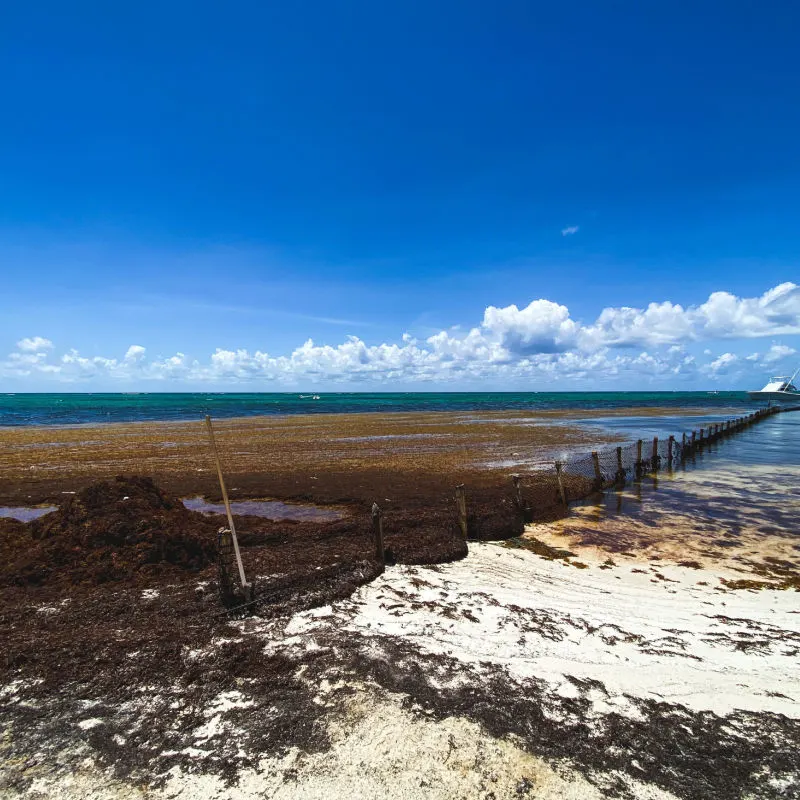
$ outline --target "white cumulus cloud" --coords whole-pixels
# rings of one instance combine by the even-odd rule
[[[715,359],[707,365],[707,371],[714,376],[726,374],[739,362],[739,358],[734,354],[726,352]]]
[[[785,345],[777,345],[773,344],[763,358],[764,363],[771,364],[782,360],[796,353],[796,349]]]
[[[24,338],[16,343],[18,349],[23,352],[42,352],[53,348],[53,343],[48,339],[38,336],[34,336],[36,337]]]
[[[715,292],[703,303],[686,307],[668,300],[649,303],[645,308],[622,306],[603,309],[593,321],[574,320],[567,306],[541,297],[524,305],[486,306],[481,321],[469,328],[451,327],[420,340],[406,331],[394,342],[371,343],[353,335],[335,344],[307,340],[289,352],[275,355],[263,350],[219,348],[204,357],[190,357],[181,351],[171,356],[150,356],[144,346],[131,344],[121,356],[85,355],[71,348],[58,357],[50,341],[39,337],[19,340],[16,350],[0,362],[0,377],[26,378],[37,375],[64,382],[109,381],[163,381],[214,384],[247,383],[289,385],[328,382],[385,384],[487,382],[499,386],[523,383],[530,386],[569,381],[625,380],[637,387],[654,380],[670,387],[701,376],[739,375],[739,369],[753,363],[770,364],[794,354],[794,347],[773,344],[763,357],[726,352],[715,359],[708,347],[698,361],[686,349],[696,342],[800,334],[800,288],[787,282],[753,298],[741,298],[726,292]]]
[[[139,345],[131,345],[126,352],[124,357],[124,361],[138,363],[144,360],[146,353],[146,348]]]

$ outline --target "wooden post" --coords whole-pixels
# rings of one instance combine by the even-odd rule
[[[691,440],[691,445],[693,452],[696,447],[697,436],[697,432],[696,431],[692,431]]]
[[[668,463],[671,467],[673,460],[673,456],[674,436],[669,436],[668,443]]]
[[[687,437],[685,432],[684,431],[682,435],[681,453],[682,459],[685,455],[687,446]]]
[[[592,458],[594,467],[596,488],[602,488],[603,482],[603,478],[601,470],[600,471],[599,455],[596,451],[592,451]]]
[[[617,474],[616,479],[619,484],[625,484],[625,471],[623,466],[622,453],[622,447],[618,445],[616,449],[617,461]]]
[[[513,474],[512,477],[513,487],[514,485],[515,499],[518,507],[521,511],[523,508],[523,504],[521,486],[521,478],[519,474]]]
[[[373,503],[371,514],[372,518],[372,524],[376,558],[381,565],[385,566],[385,552],[384,543],[383,520],[383,514],[377,503]]]
[[[642,455],[643,441],[638,439],[637,444],[637,454],[635,466],[636,477],[641,477],[642,471]]]
[[[567,497],[562,476],[562,465],[560,461],[556,461],[555,466],[558,488],[561,501],[564,506],[568,506]]]
[[[250,585],[247,583],[240,552],[229,500],[214,435],[210,416],[206,414],[205,421],[214,457],[220,486],[226,511],[235,556],[237,563],[241,586],[247,600],[250,600]]]
[[[455,495],[458,515],[458,523],[465,541],[468,535],[467,524],[466,495],[465,485],[461,484],[456,487],[456,491]]]
[[[705,429],[701,428],[699,434],[699,442],[700,446],[702,446],[704,437],[704,430]]]
[[[658,443],[658,437],[654,437],[653,441],[653,445],[651,463],[651,467],[653,471],[657,471],[659,466]]]

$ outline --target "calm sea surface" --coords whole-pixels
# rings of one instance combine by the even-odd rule
[[[316,395],[289,393],[216,393],[0,394],[0,426],[93,424],[113,422],[194,420],[206,414],[219,418],[242,416],[406,411],[478,411],[556,409],[611,409],[635,406],[659,408],[707,408],[731,415],[743,413],[756,407],[744,392],[721,392],[715,395],[704,392],[579,392],[477,393],[323,393]]]

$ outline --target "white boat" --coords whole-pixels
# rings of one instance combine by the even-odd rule
[[[766,400],[770,403],[785,403],[790,402],[800,404],[800,391],[793,383],[794,379],[800,371],[799,367],[791,377],[781,376],[772,377],[769,381],[761,390],[755,391],[747,391],[751,398],[756,399]]]

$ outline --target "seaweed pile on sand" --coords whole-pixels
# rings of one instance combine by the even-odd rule
[[[9,526],[3,545],[5,559],[0,569],[0,582],[5,585],[95,585],[126,580],[166,572],[199,571],[215,560],[217,522],[185,508],[179,500],[165,494],[151,479],[142,477],[119,477],[92,485],[64,502],[59,509],[26,525]]]

